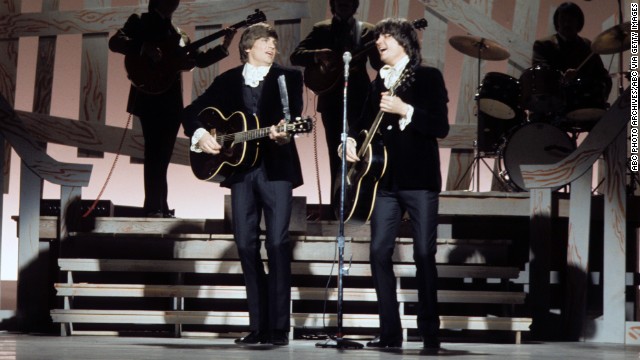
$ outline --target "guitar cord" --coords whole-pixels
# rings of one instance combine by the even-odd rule
[[[120,155],[129,126],[131,122],[132,117],[132,113],[129,113],[126,125],[122,134],[121,140],[113,162],[109,172],[105,181],[98,195],[92,204],[86,212],[82,215],[82,219],[88,217],[93,211],[101,198],[112,175]]]
[[[318,150],[317,127],[318,122],[317,117],[318,114],[316,110],[317,97],[314,93],[311,103],[313,106],[314,111],[312,116],[314,124],[313,129],[313,141],[314,161],[316,180],[317,189],[318,193],[318,216],[317,220],[321,220],[322,216],[322,197],[320,177],[319,164]],[[305,97],[309,100],[309,90],[305,86]],[[306,101],[306,107],[303,113],[308,113],[309,101]]]

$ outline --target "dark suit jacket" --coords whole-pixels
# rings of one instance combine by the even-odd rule
[[[305,39],[301,41],[291,55],[290,60],[293,65],[307,67],[315,64],[314,57],[315,50],[327,48],[333,50],[340,59],[345,51],[349,51],[354,55],[362,50],[367,43],[374,41],[373,24],[361,21],[359,37],[349,36],[349,32],[357,30],[357,21],[354,25],[354,29],[342,27],[334,18],[325,20],[315,24],[312,30]],[[377,70],[382,66],[377,50],[374,45],[365,55],[351,61],[350,65],[351,69],[349,77],[348,104],[354,104],[354,111],[359,112],[364,99],[370,80],[366,67],[367,59],[369,59],[371,66]],[[332,90],[322,94],[318,97],[317,110],[323,113],[328,107],[342,108],[343,86],[336,86]]]
[[[244,79],[242,73],[243,65],[229,70],[218,76],[207,90],[190,105],[184,109],[182,119],[186,135],[191,137],[196,130],[205,126],[198,120],[198,114],[207,107],[216,107],[227,117],[236,111],[244,111],[245,107],[243,96]],[[303,103],[302,96],[302,75],[300,71],[273,64],[263,83],[262,94],[259,102],[257,115],[261,127],[275,125],[284,118],[277,78],[281,75],[285,76],[289,101],[289,106],[292,120],[301,115]],[[302,184],[303,182],[297,149],[293,138],[288,144],[279,145],[267,138],[258,140],[259,152],[262,160],[257,163],[264,163],[266,173],[269,180],[274,181],[290,181],[294,188]],[[225,180],[221,185],[227,187],[243,179],[244,172],[236,172]]]
[[[441,181],[439,152],[437,138],[443,138],[447,136],[449,129],[447,104],[448,100],[447,92],[441,72],[435,68],[423,66],[419,66],[415,70],[413,83],[395,93],[405,102],[415,108],[410,124],[401,132],[398,125],[400,116],[393,114],[385,114],[379,128],[388,157],[388,162],[386,170],[380,185],[380,189],[391,190],[428,190],[440,192],[441,188]],[[378,76],[372,83],[362,116],[359,120],[349,131],[349,136],[355,138],[361,130],[369,130],[379,110],[380,96],[381,92],[386,91],[383,80]]]
[[[591,44],[590,40],[580,37],[573,42],[566,42],[556,34],[534,42],[532,63],[534,65],[546,65],[553,69],[558,70],[563,72],[570,68],[576,69],[591,53]],[[608,96],[612,85],[612,81],[599,55],[595,53],[582,67],[578,73],[578,78],[593,80],[605,85],[606,95]]]
[[[124,26],[115,33],[108,42],[110,50],[126,55],[138,54],[144,42],[163,43],[172,40],[177,40],[181,38],[188,45],[189,39],[187,35],[169,21],[162,18],[154,11],[140,15],[134,14],[130,16]],[[166,92],[159,94],[149,94],[139,91],[136,87],[131,86],[128,100],[127,111],[140,117],[161,115],[168,117],[178,117],[183,107],[181,75],[177,73],[175,82]],[[220,60],[229,54],[223,46],[219,45],[205,52],[195,51],[195,58],[197,67],[206,67]]]

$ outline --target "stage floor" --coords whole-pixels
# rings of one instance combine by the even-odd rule
[[[16,359],[21,360],[53,360],[72,359],[95,360],[152,359],[156,360],[171,359],[207,360],[216,359],[257,359],[262,360],[307,359],[392,359],[396,360],[417,358],[421,356],[442,357],[449,359],[564,359],[578,359],[582,360],[597,359],[615,360],[620,359],[639,359],[640,346],[627,346],[607,344],[575,343],[526,343],[522,345],[477,343],[444,343],[440,352],[424,352],[418,342],[407,342],[401,350],[393,351],[324,349],[315,347],[316,341],[295,340],[285,347],[275,347],[267,346],[247,348],[236,347],[231,339],[189,338],[162,338],[79,336],[68,337],[21,335],[0,332],[0,360]]]

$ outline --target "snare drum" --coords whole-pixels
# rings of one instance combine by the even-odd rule
[[[527,110],[537,113],[543,113],[547,114],[560,112],[563,107],[563,94],[561,84],[562,75],[560,71],[554,70],[546,66],[537,65],[524,71],[520,78],[520,83],[522,91],[522,106]]]
[[[568,121],[572,122],[578,126],[583,122],[592,122],[596,121],[602,117],[606,111],[608,105],[606,101],[606,87],[605,82],[581,78],[577,78],[564,87],[565,93],[565,117]]]
[[[489,115],[494,118],[506,120],[514,119],[521,112],[520,101],[520,84],[518,80],[506,74],[495,72],[488,72],[485,76],[481,84],[477,97],[479,110]]]
[[[552,164],[561,160],[574,151],[576,147],[574,143],[565,132],[552,125],[545,123],[527,123],[513,131],[503,146],[501,153],[501,166],[504,166],[500,173],[509,184],[519,190],[529,190],[525,186],[520,167],[522,165],[535,165]]]

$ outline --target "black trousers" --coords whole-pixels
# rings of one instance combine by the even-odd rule
[[[144,189],[145,193],[144,208],[145,213],[159,212],[166,213],[170,210],[167,202],[168,192],[167,173],[180,125],[180,119],[179,114],[155,112],[140,117],[144,141]]]
[[[393,263],[392,258],[399,227],[404,209],[409,213],[413,235],[413,256],[416,267],[416,276],[418,291],[418,304],[417,323],[420,334],[424,337],[436,337],[440,324],[437,309],[437,272],[435,256],[437,249],[438,192],[422,190],[411,190],[394,192],[378,191],[371,221],[371,232],[370,259],[373,278],[378,300],[381,336],[388,339],[402,336],[402,328],[396,289],[396,279],[393,269]]]
[[[288,332],[290,325],[291,271],[291,250],[289,234],[289,225],[292,206],[292,184],[286,181],[268,181],[262,167],[256,167],[248,172],[242,182],[231,185],[232,214],[235,239],[244,275],[250,319],[250,330],[255,331],[283,330]],[[265,217],[266,237],[265,243],[268,259],[268,276],[265,272],[260,252],[261,244],[259,237],[261,216],[263,212]]]

